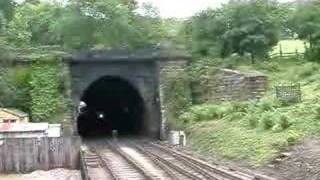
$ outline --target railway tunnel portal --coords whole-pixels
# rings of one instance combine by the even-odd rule
[[[67,59],[71,81],[71,90],[70,94],[72,101],[72,116],[71,131],[75,134],[83,136],[110,134],[112,130],[118,130],[119,135],[139,135],[164,139],[166,138],[166,130],[167,118],[165,105],[163,101],[163,92],[162,87],[165,81],[168,73],[184,70],[189,57],[185,52],[174,50],[174,51],[161,48],[150,48],[131,52],[124,50],[99,50],[83,52],[71,56]],[[79,112],[79,105],[85,102],[85,108]]]

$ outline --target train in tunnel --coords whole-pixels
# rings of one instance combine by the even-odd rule
[[[93,83],[84,93],[79,106],[77,122],[78,134],[84,137],[90,136],[111,135],[112,130],[117,130],[120,135],[139,135],[143,131],[144,105],[143,100],[138,91],[126,81],[118,78],[106,76]]]

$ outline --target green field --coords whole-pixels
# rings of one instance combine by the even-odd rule
[[[280,49],[282,49],[282,51],[284,54],[287,53],[296,53],[296,52],[300,53],[304,53],[305,51],[305,47],[309,45],[305,41],[299,40],[281,40],[273,49],[271,53],[272,54],[280,54]]]

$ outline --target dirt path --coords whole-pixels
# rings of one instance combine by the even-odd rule
[[[299,144],[293,147],[286,152],[282,154],[279,158],[277,158],[270,164],[266,166],[261,168],[260,171],[263,171],[272,176],[277,177],[282,180],[320,180],[320,138],[311,137],[313,138],[308,138],[304,140]]]
[[[19,174],[1,175],[0,173],[0,180],[81,180],[81,176],[79,171],[75,170],[57,169],[53,169],[55,170],[47,171],[35,171],[29,174]]]

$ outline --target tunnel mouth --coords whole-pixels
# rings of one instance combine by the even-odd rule
[[[144,109],[144,102],[138,90],[126,80],[119,77],[109,76],[104,76],[91,84],[84,92],[81,98],[81,102],[85,104],[85,107],[78,112],[77,125],[79,135],[83,137],[110,136],[112,135],[112,131],[117,131],[118,136],[128,136],[134,135],[138,136],[143,133]]]

